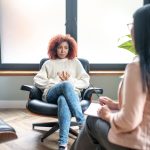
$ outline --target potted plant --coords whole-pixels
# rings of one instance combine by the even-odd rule
[[[119,44],[118,47],[121,48],[125,49],[136,55],[136,52],[133,44],[132,39],[130,34],[126,35],[122,37],[121,36],[118,40]]]

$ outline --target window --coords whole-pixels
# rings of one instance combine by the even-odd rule
[[[12,0],[0,0],[1,22],[0,31],[1,35],[0,68],[2,70],[37,70],[39,61],[43,57],[47,57],[47,48],[49,39],[54,35],[59,34],[63,34],[67,33],[72,35],[77,40],[78,44],[78,57],[87,58],[91,64],[91,69],[123,69],[127,63],[131,61],[133,57],[133,55],[126,51],[117,48],[117,42],[118,38],[125,35],[129,33],[126,24],[130,22],[134,11],[143,4],[142,0],[137,1],[123,0],[87,0],[89,1],[83,0],[81,1],[73,0]]]
[[[2,17],[1,34],[2,38],[1,49],[1,58],[2,63],[39,63],[41,57],[47,57],[47,48],[50,37],[57,34],[65,34],[65,0],[10,0],[1,0],[2,6]]]
[[[133,59],[134,55],[131,53],[125,50],[123,50],[117,47],[119,43],[118,44],[118,39],[123,36],[124,36],[130,33],[127,27],[127,23],[130,23],[132,20],[132,16],[134,12],[138,7],[142,6],[143,2],[142,0],[137,1],[125,0],[87,0],[80,0],[82,1],[78,1],[78,35],[79,57],[84,57],[88,59],[91,63],[110,64],[124,64],[128,63]]]

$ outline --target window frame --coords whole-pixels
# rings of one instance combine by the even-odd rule
[[[71,36],[75,38],[76,42],[77,40],[77,0],[66,0],[66,30],[66,34],[70,34]],[[39,70],[39,64],[29,64],[7,63],[2,63],[1,52],[1,42],[0,44],[0,70],[5,70],[27,71],[35,71]],[[98,64],[92,64],[91,62],[90,66],[90,70],[92,71],[107,70],[115,70],[113,71],[120,70],[124,70],[127,64],[102,64],[96,63]],[[144,4],[144,0],[143,0],[143,4]]]

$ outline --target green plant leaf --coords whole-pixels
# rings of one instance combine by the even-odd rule
[[[117,47],[122,48],[129,51],[134,54],[136,55],[135,47],[134,46],[132,41],[131,34],[130,34],[123,36],[118,39],[118,42],[124,41],[123,42]],[[126,40],[124,40],[124,39],[125,39]]]
[[[127,37],[131,38],[131,34],[129,34],[125,36],[127,36]]]
[[[131,37],[131,36],[132,35],[129,34],[125,35],[119,38],[118,41],[118,42],[121,41],[126,38],[130,40],[132,40]]]
[[[126,49],[127,50],[134,54],[136,54],[136,52],[132,42],[132,40],[127,40],[129,41],[126,41],[118,46],[120,48]]]

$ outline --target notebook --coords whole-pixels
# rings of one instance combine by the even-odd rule
[[[95,102],[91,103],[89,107],[88,108],[84,113],[86,115],[97,117],[99,117],[97,113],[98,109],[101,109],[102,106],[98,103],[93,103]],[[119,111],[120,110],[111,110],[112,113],[115,113]]]
[[[98,109],[100,109],[102,106],[98,103],[91,103],[86,111],[84,111],[84,114],[87,115],[92,116],[99,117],[97,113]]]

